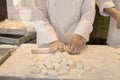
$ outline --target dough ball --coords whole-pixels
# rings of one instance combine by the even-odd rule
[[[59,71],[60,69],[60,64],[56,64],[58,63],[54,64],[54,67],[56,71]]]
[[[69,71],[67,70],[60,70],[59,73],[61,75],[68,75],[69,73]]]
[[[37,68],[32,68],[30,71],[30,73],[35,74],[40,74],[41,73],[41,69]]]
[[[53,76],[54,77],[58,76],[58,73],[54,70],[49,70],[48,73],[49,76]]]
[[[76,68],[81,69],[83,69],[84,66],[83,63],[79,62],[76,67]]]
[[[41,75],[47,75],[48,71],[47,69],[42,69],[41,71]]]
[[[74,64],[74,61],[71,59],[69,60],[68,61],[69,66],[71,66],[71,68]]]
[[[78,70],[77,71],[77,75],[82,75],[86,72],[82,69]]]
[[[55,67],[51,64],[47,64],[49,65],[46,65],[46,68],[49,70],[54,68]]]
[[[29,67],[35,67],[36,65],[36,64],[32,62],[32,63],[29,64]]]
[[[41,59],[37,57],[35,58],[33,58],[34,63],[35,62],[37,62]]]
[[[77,70],[76,69],[72,69],[70,72],[70,75],[76,75],[77,74]]]
[[[91,65],[87,65],[87,63],[84,67],[84,70],[87,71],[91,71],[92,70],[92,66]]]

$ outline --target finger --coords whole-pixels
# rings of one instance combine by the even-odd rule
[[[76,44],[76,46],[74,52],[74,53],[79,54],[81,50],[82,46],[82,44]]]
[[[82,49],[78,49],[77,53],[80,54],[81,50]]]
[[[74,51],[73,52],[74,54],[78,54],[79,46],[80,45],[76,45]]]
[[[75,45],[73,45],[75,44],[71,45],[70,49],[70,53],[73,54],[75,49]]]
[[[74,43],[72,46],[71,44],[70,51],[73,52],[74,52],[75,47]]]
[[[65,45],[61,44],[59,46],[59,51],[62,52],[64,51],[64,46]]]
[[[58,49],[58,47],[56,46],[52,46],[50,49],[51,54],[52,53],[55,53]]]
[[[80,48],[76,47],[74,51],[74,54],[78,54],[78,49]]]
[[[80,53],[83,47],[83,44],[79,45],[78,53],[79,52]]]
[[[80,46],[78,46],[76,53],[79,54],[81,50],[82,47]]]

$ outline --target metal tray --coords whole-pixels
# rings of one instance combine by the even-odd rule
[[[20,35],[24,35],[28,34],[28,33],[27,29],[6,29],[0,28],[0,34],[13,34]]]
[[[12,49],[8,48],[0,48],[0,65],[10,56],[11,52],[9,51]]]
[[[19,45],[32,39],[36,38],[36,33],[34,32],[32,33],[27,34],[29,35],[4,35],[6,34],[0,35],[0,42],[2,43],[15,45]]]

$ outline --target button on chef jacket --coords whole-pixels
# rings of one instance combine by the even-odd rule
[[[89,40],[89,36],[93,28],[92,26],[93,24],[95,13],[95,0],[34,0],[35,2],[35,6],[33,7],[34,19],[35,22],[34,25],[36,29],[37,33],[37,41],[38,45],[43,45],[48,44],[56,40],[59,40],[67,44],[71,39],[74,34],[78,34],[80,35],[87,41]]]
[[[107,42],[109,45],[120,45],[120,35],[119,37],[120,33],[120,29],[117,29],[117,25],[116,21],[112,16],[110,19],[110,24],[108,33]],[[116,7],[120,12],[120,0],[97,0],[97,2],[99,6],[101,15],[106,16],[110,16],[108,14],[104,12],[104,8]]]

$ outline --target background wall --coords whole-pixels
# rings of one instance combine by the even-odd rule
[[[8,10],[7,8],[8,14],[8,18],[12,20],[16,20],[20,19],[20,15],[22,19],[26,21],[29,21],[31,18],[32,11],[31,10],[33,3],[34,5],[34,0],[21,0],[21,3],[23,7],[23,9],[20,13],[19,15],[18,12],[15,8],[13,2],[13,0],[7,0],[7,6]]]

